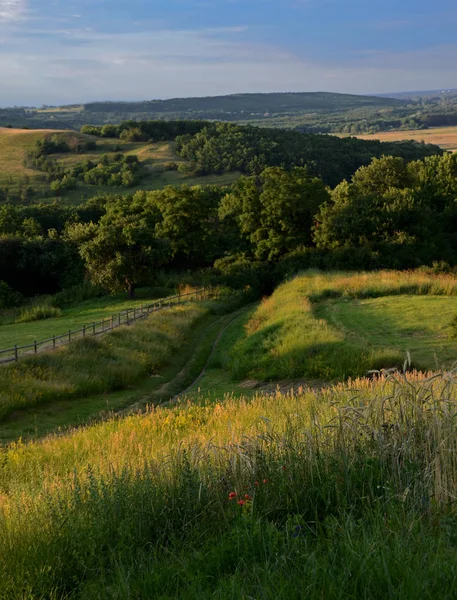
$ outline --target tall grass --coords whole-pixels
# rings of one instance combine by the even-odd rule
[[[61,309],[48,304],[35,304],[31,306],[22,309],[19,315],[16,320],[16,323],[26,323],[43,320],[51,318],[55,318],[62,315]]]
[[[193,327],[208,313],[208,309],[199,305],[186,305],[151,315],[148,319],[131,326],[119,328],[99,338],[89,338],[77,340],[65,348],[24,359],[17,364],[0,367],[1,386],[0,391],[0,419],[4,418],[16,409],[29,408],[56,400],[72,400],[95,394],[101,394],[126,388],[134,384],[142,377],[156,373],[186,341]]]
[[[408,272],[383,271],[371,273],[330,273],[308,272],[280,286],[270,298],[264,300],[245,325],[245,333],[226,356],[225,364],[235,379],[252,378],[261,380],[297,378],[316,380],[334,381],[364,375],[369,371],[383,368],[402,367],[406,356],[398,350],[389,348],[373,348],[349,338],[344,332],[326,321],[317,317],[314,308],[316,304],[331,298],[368,298],[397,295],[432,295],[457,296],[457,278],[453,275],[432,275],[420,271]],[[415,364],[420,369],[428,365]]]
[[[457,384],[452,374],[422,376],[412,375],[356,381],[319,391],[305,390],[295,395],[258,396],[251,401],[227,400],[220,404],[180,405],[173,409],[156,409],[143,416],[133,416],[34,444],[16,444],[3,452],[0,476],[0,592],[3,598],[146,598],[249,597],[276,598],[412,598],[454,597],[457,592],[455,553],[457,522],[453,507],[457,492]]]

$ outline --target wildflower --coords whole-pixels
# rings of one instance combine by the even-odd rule
[[[238,503],[240,506],[244,506],[246,504],[245,500],[239,500]]]
[[[249,501],[253,499],[252,498],[249,494],[245,494],[245,499]]]
[[[237,495],[236,492],[231,492],[229,495],[229,500],[231,500],[235,499]]]
[[[266,480],[265,478],[263,481],[263,484],[267,484],[268,482],[267,478]]]
[[[259,482],[257,481],[253,484],[256,486],[260,485],[259,484]]]

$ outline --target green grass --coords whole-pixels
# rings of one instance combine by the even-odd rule
[[[324,302],[318,305],[315,314],[346,333],[346,338],[359,345],[376,348],[387,348],[398,350],[404,355],[409,351],[414,361],[426,368],[439,367],[448,367],[457,361],[457,346],[452,334],[451,322],[457,313],[456,300],[452,297],[430,296],[395,296],[361,300],[339,300]]]
[[[286,394],[243,393],[229,378],[247,369],[249,375],[334,374],[403,354],[405,340],[415,342],[423,360],[428,361],[438,349],[446,350],[453,299],[457,294],[457,279],[452,276],[431,276],[423,272],[385,273],[307,273],[281,286],[267,301],[220,318],[201,305],[154,316],[149,322],[106,337],[96,351],[82,345],[75,354],[62,355],[55,364],[56,381],[62,382],[71,373],[91,378],[116,374],[127,365],[129,370],[167,346],[160,369],[164,386],[121,391],[146,412],[109,418],[103,422],[25,444],[21,439],[0,450],[0,598],[7,600],[94,600],[238,598],[345,600],[349,598],[414,600],[457,597],[457,516],[454,500],[457,496],[457,383],[454,372],[437,374],[405,373],[362,379]],[[181,391],[206,364],[208,369],[186,400],[160,407],[156,402]],[[33,370],[29,366],[19,379],[27,390]],[[104,401],[116,403],[116,394],[107,393]],[[181,341],[186,331],[186,352]]]
[[[433,369],[437,363],[445,367],[456,360],[455,344],[450,337],[457,285],[455,276],[434,276],[421,272],[398,273],[390,272],[351,274],[347,273],[320,274],[311,272],[284,284],[277,289],[271,298],[265,300],[246,324],[244,330],[228,354],[225,364],[235,380],[250,379],[263,381],[302,378],[312,385],[317,381],[337,381],[366,374],[370,370],[396,367],[401,368],[406,358],[407,349],[411,351],[413,366],[424,370]],[[332,298],[345,299],[326,304]]]
[[[78,330],[85,325],[90,326],[93,322],[97,322],[123,311],[140,307],[165,296],[174,294],[172,290],[168,291],[162,288],[150,289],[138,290],[138,298],[132,301],[124,295],[112,296],[108,295],[85,301],[75,306],[62,309],[61,316],[25,323],[10,322],[9,324],[0,325],[0,350],[11,348],[15,345],[21,346],[48,339],[55,335],[64,334],[70,330]]]
[[[146,377],[159,375],[174,354],[187,345],[191,331],[208,313],[208,307],[191,303],[154,314],[147,319],[129,327],[122,327],[99,338],[88,338],[77,340],[69,346],[53,352],[46,352],[23,359],[17,363],[1,366],[2,384],[0,391],[0,420],[9,417],[14,411],[32,409],[38,406],[56,402],[71,401],[130,388]]]
[[[55,400],[29,410],[17,411],[2,421],[0,429],[0,444],[5,444],[20,439],[25,440],[38,439],[55,432],[61,432],[73,427],[80,427],[99,420],[109,418],[116,412],[125,410],[136,411],[165,402],[182,392],[196,379],[204,367],[217,337],[231,316],[221,317],[212,314],[208,314],[193,325],[177,351],[172,352],[154,377],[147,376],[140,379],[128,388],[106,394],[96,394],[81,398],[74,402],[69,402],[66,398]]]
[[[451,376],[424,380],[412,374],[407,381],[400,377],[365,380],[295,395],[233,399],[223,403],[156,408],[145,415],[134,415],[30,444],[18,443],[3,451],[0,475],[0,597],[10,600],[35,599],[64,600],[176,598],[243,598],[380,599],[453,598],[457,593],[457,519],[452,501],[457,491],[456,436],[457,385]]]
[[[238,340],[243,334],[245,325],[254,311],[254,307],[246,307],[233,316],[222,331],[213,352],[204,374],[192,387],[186,390],[185,397],[188,401],[198,402],[202,401],[206,402],[210,401],[217,402],[224,398],[231,398],[248,397],[254,395],[255,391],[241,387],[234,381],[227,366],[231,349],[233,348]]]

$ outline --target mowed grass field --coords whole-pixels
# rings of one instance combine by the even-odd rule
[[[406,295],[357,300],[347,299],[321,302],[314,312],[339,330],[344,332],[347,339],[368,348],[389,348],[398,350],[405,356],[409,352],[414,362],[427,368],[448,368],[457,362],[457,341],[453,336],[452,320],[457,316],[457,303],[455,297],[432,296],[410,296]]]
[[[389,142],[407,140],[414,140],[419,142],[423,141],[426,143],[435,144],[448,151],[457,152],[457,127],[442,127],[440,128],[432,128],[424,130],[397,131],[387,132],[383,132],[367,135],[356,135],[360,139],[377,139],[384,142]]]
[[[450,275],[435,276],[420,272],[386,272],[372,273],[306,273],[282,285],[251,314],[233,345],[220,359],[221,366],[230,372],[235,381],[247,380],[274,381],[301,379],[308,383],[336,381],[362,376],[372,369],[402,368],[409,350],[414,368],[425,370],[441,367],[449,368],[457,359],[457,344],[452,335],[451,321],[457,314],[457,277]]]
[[[37,141],[57,134],[68,139],[76,137],[82,141],[93,140],[97,145],[96,150],[82,154],[70,153],[50,155],[68,170],[87,159],[96,163],[98,157],[104,154],[114,154],[117,145],[125,155],[137,155],[142,166],[144,176],[136,187],[129,188],[88,185],[80,181],[77,188],[68,192],[62,197],[58,197],[59,201],[69,204],[79,204],[91,197],[106,193],[123,194],[132,193],[141,189],[161,189],[168,185],[203,185],[207,184],[222,185],[230,185],[239,177],[238,173],[198,177],[165,168],[168,164],[185,162],[176,154],[173,142],[149,143],[128,143],[113,139],[99,139],[72,131],[50,130],[29,130],[0,128],[0,187],[7,188],[14,192],[29,186],[38,191],[35,201],[53,202],[57,197],[40,198],[40,192],[49,192],[50,186],[41,172],[24,166],[24,160],[28,151],[33,150]]]

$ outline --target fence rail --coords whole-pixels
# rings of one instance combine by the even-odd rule
[[[72,330],[60,335],[54,335],[48,339],[21,346],[16,345],[10,349],[0,350],[0,364],[16,362],[21,358],[67,345],[76,340],[90,336],[94,337],[108,332],[121,326],[130,324],[141,319],[145,319],[152,314],[187,302],[214,298],[218,296],[218,291],[211,288],[203,288],[186,294],[180,294],[161,299],[151,304],[130,309],[121,312],[73,331]]]

